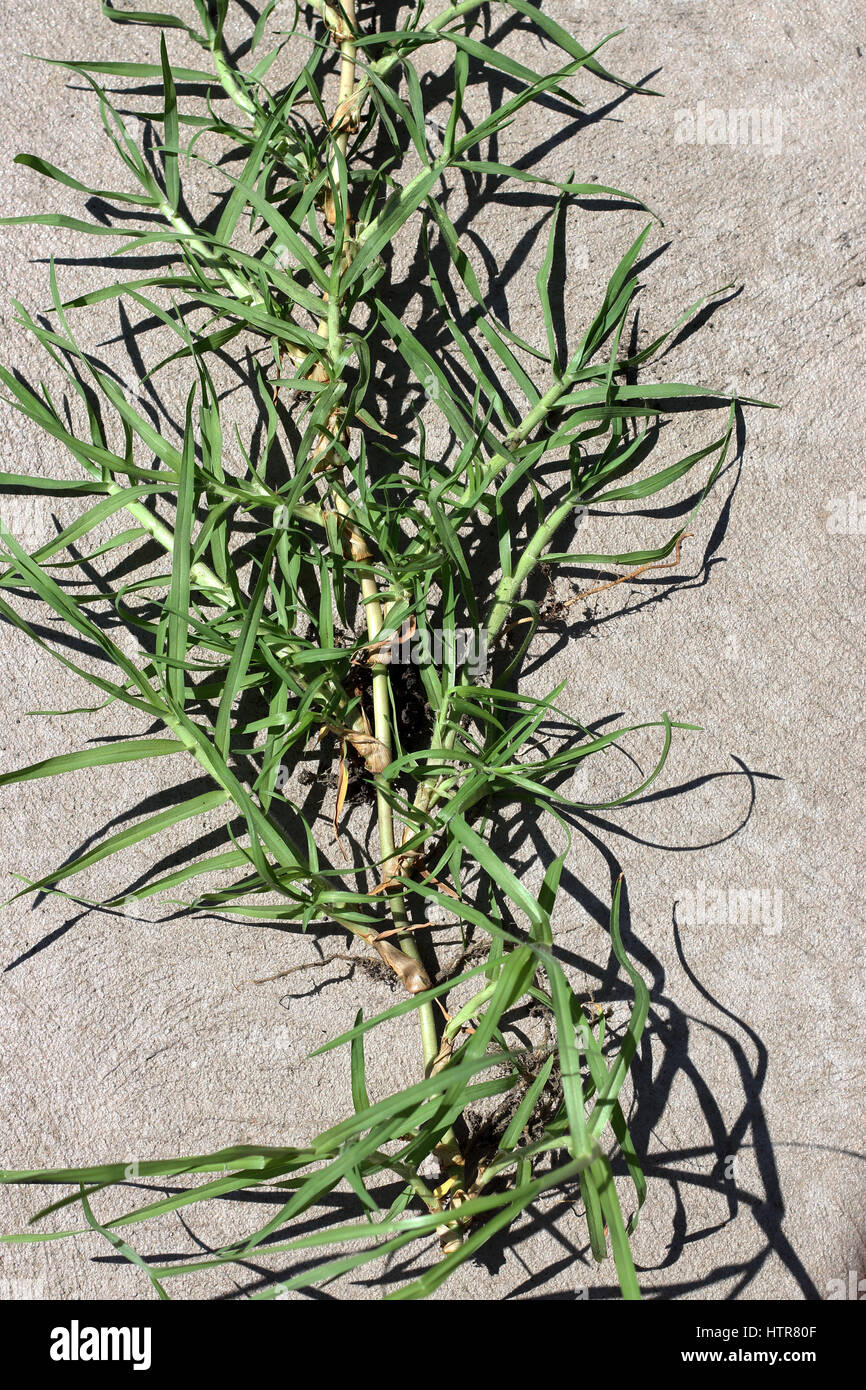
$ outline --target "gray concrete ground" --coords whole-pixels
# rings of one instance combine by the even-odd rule
[[[624,26],[607,60],[620,73],[652,77],[665,99],[618,100],[588,79],[578,89],[600,118],[557,140],[549,111],[529,115],[502,136],[502,160],[546,141],[545,168],[631,189],[665,216],[643,283],[641,329],[651,333],[705,290],[733,281],[740,291],[666,359],[663,375],[772,399],[780,410],[748,413],[745,448],[702,513],[673,588],[667,576],[600,596],[579,642],[539,636],[527,688],[543,690],[568,677],[570,707],[586,722],[617,712],[633,723],[668,711],[703,728],[678,740],[662,780],[640,804],[607,815],[604,836],[628,876],[633,951],[654,996],[649,1039],[639,1071],[638,1146],[645,1155],[650,1191],[634,1248],[645,1293],[662,1298],[826,1298],[837,1280],[865,1274],[862,1131],[861,670],[866,494],[863,481],[864,91],[863,15],[853,3],[652,3],[636,0],[590,7],[554,0],[544,6],[585,41]],[[82,910],[55,897],[33,909],[25,899],[0,913],[3,1167],[93,1162],[206,1150],[233,1141],[299,1141],[340,1116],[350,1102],[344,1061],[305,1055],[364,1008],[387,1007],[390,991],[338,962],[294,988],[243,983],[310,958],[308,942],[214,919],[184,923]],[[59,71],[24,56],[155,57],[154,32],[115,29],[86,1],[7,0],[3,17],[2,213],[58,209],[80,216],[82,199],[10,163],[18,150],[36,151],[88,182],[112,181],[95,102]],[[173,777],[135,765],[26,785],[1,797],[4,869],[35,877]],[[592,1264],[580,1212],[554,1195],[526,1215],[510,1247],[461,1270],[444,1295],[472,1299],[613,1296],[613,1267]],[[90,702],[47,655],[8,630],[4,635],[2,769],[15,767],[123,728],[116,714],[30,719],[26,712]],[[87,1237],[40,1247],[0,1247],[0,1297],[149,1296],[139,1274],[104,1259],[108,1247]],[[36,311],[48,303],[46,255],[80,256],[83,242],[70,232],[2,229],[2,361],[39,378],[43,355],[11,327],[10,295]],[[534,284],[546,237],[525,238],[538,216],[523,200],[480,208],[476,226],[489,266],[516,270],[505,290],[512,323],[525,334],[540,331]],[[642,224],[639,213],[572,212],[568,225],[572,334],[579,332],[617,258]],[[610,871],[588,841],[577,836],[557,929],[605,1000],[606,942],[598,921]],[[3,409],[4,469],[75,474],[61,449]],[[395,1056],[412,1076],[417,1060],[396,1025],[371,1059],[371,1090],[382,1095]],[[3,516],[28,545],[53,535],[49,507],[4,504]],[[38,1203],[38,1192],[5,1191],[0,1199],[0,1228],[18,1230]],[[94,894],[124,887],[149,861],[137,852],[89,881]],[[238,1212],[221,1208],[191,1218],[195,1241],[232,1233]],[[618,549],[645,543],[671,526],[639,517],[617,522]],[[674,424],[679,452],[712,438],[718,415]],[[141,1246],[164,1251],[191,1248],[177,1221],[168,1218]],[[62,265],[64,288],[105,280],[105,270]],[[344,1299],[378,1296],[370,1282],[347,1280],[332,1291]],[[110,313],[88,320],[88,342],[111,336]],[[538,49],[518,32],[508,50],[533,61]],[[195,1280],[186,1293],[201,1298],[232,1285]],[[764,894],[758,920],[740,895]]]

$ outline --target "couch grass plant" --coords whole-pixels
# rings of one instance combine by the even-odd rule
[[[142,873],[136,889],[101,900],[105,908],[153,897],[172,911],[318,935],[342,934],[394,976],[400,1002],[370,1017],[361,978],[355,1017],[322,1050],[347,1059],[355,1111],[313,1138],[295,1135],[289,1107],[285,1147],[237,1146],[139,1163],[133,1192],[125,1163],[2,1172],[6,1184],[58,1184],[63,1191],[7,1242],[42,1242],[97,1232],[165,1298],[190,1274],[271,1256],[296,1269],[253,1294],[268,1299],[422,1252],[423,1272],[386,1296],[422,1299],[547,1191],[558,1187],[579,1203],[594,1259],[612,1257],[624,1298],[640,1297],[629,1245],[647,1189],[627,1122],[629,1071],[648,1017],[649,991],[623,946],[621,880],[612,881],[608,944],[633,1003],[619,1028],[580,991],[556,941],[556,914],[578,801],[568,785],[587,760],[655,732],[656,764],[599,806],[620,806],[651,786],[685,726],[656,711],[642,725],[589,730],[564,707],[562,687],[531,696],[520,685],[524,657],[540,625],[565,621],[543,594],[547,575],[583,569],[604,586],[671,563],[729,456],[737,402],[703,384],[645,381],[645,373],[706,298],[644,347],[630,346],[640,264],[657,216],[629,191],[499,162],[497,137],[534,102],[581,110],[595,88],[658,99],[608,68],[608,36],[586,48],[530,0],[355,8],[354,0],[289,6],[260,5],[239,58],[225,40],[230,0],[199,0],[159,14],[120,1],[102,6],[107,23],[152,31],[153,62],[47,59],[93,94],[121,187],[94,188],[31,152],[17,161],[86,197],[91,218],[50,213],[6,219],[95,237],[124,274],[68,299],[52,261],[49,314],[15,313],[65,382],[63,399],[0,367],[6,401],[75,461],[77,479],[3,472],[2,493],[79,503],[77,517],[31,553],[3,523],[0,614],[120,716],[137,729],[2,775],[3,787],[133,760],[174,757],[199,789],[18,885],[16,895],[76,894],[76,876],[129,849]],[[529,343],[490,306],[466,232],[484,192],[512,179],[536,196],[551,225],[536,288],[546,344]],[[141,388],[185,380],[183,436],[174,442],[76,335],[88,306],[134,306],[172,350],[151,356]],[[556,283],[565,215],[574,202],[603,217],[603,204],[645,213],[596,306],[568,300],[572,345],[563,347]],[[244,1192],[267,1194],[273,1214],[218,1249],[168,1261],[141,1254],[135,1242],[144,1222]],[[398,1018],[421,1035],[416,1080],[373,1100],[364,1062],[382,1024]],[[710,405],[721,422],[705,445],[660,468],[651,461],[665,413]],[[219,814],[224,846],[165,874],[152,867],[165,831]],[[556,844],[531,887],[497,847],[505,815],[542,825]],[[315,749],[333,760],[334,830],[301,804],[293,775]],[[692,503],[662,544],[644,545],[634,522],[686,477]],[[399,311],[398,247],[415,247],[434,321],[411,322]],[[619,513],[624,537],[614,554],[575,551],[578,518],[594,509]],[[219,370],[233,361],[257,423],[249,438],[230,432]],[[551,67],[536,72],[510,56],[498,33],[505,20],[541,36]],[[355,786],[375,807],[366,839],[341,835]],[[219,188],[212,208],[197,216],[184,188],[197,173]],[[511,1024],[530,1007],[545,1026],[539,1046],[520,1046]],[[466,113],[493,74],[506,94],[474,123]],[[326,1201],[337,1188],[353,1195],[355,1218],[335,1222]],[[443,188],[469,189],[469,216],[452,221]],[[128,1210],[98,1217],[107,1188],[129,1195]],[[440,972],[442,941],[463,943],[453,973]],[[404,714],[412,683],[423,720],[408,732]],[[450,104],[439,140],[431,139],[431,109]],[[485,1109],[494,1119],[479,1142],[472,1116]]]

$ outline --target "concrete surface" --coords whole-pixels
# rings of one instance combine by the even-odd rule
[[[669,712],[704,729],[678,740],[663,777],[637,805],[604,815],[603,839],[628,875],[631,949],[652,990],[652,1020],[637,1074],[636,1144],[645,1157],[650,1191],[634,1248],[645,1293],[655,1298],[826,1298],[835,1280],[864,1275],[861,827],[863,566],[866,543],[863,359],[864,223],[862,114],[866,65],[863,15],[854,3],[652,3],[636,0],[590,7],[552,0],[545,7],[586,42],[621,27],[608,64],[662,89],[665,99],[625,99],[586,78],[577,87],[597,118],[576,129],[550,110],[527,115],[501,137],[502,160],[541,144],[550,177],[590,177],[634,191],[665,216],[643,278],[641,332],[661,329],[703,291],[733,281],[741,290],[667,356],[663,377],[731,388],[777,402],[779,411],[747,412],[745,446],[701,515],[680,570],[600,595],[568,643],[553,633],[537,638],[527,688],[541,691],[568,676],[570,706],[586,723],[618,712],[626,723]],[[143,1158],[245,1141],[298,1142],[341,1115],[350,1104],[344,1058],[304,1059],[312,1046],[393,997],[343,962],[285,984],[244,984],[311,957],[308,941],[218,920],[160,921],[156,908],[133,916],[85,911],[57,898],[11,905],[0,914],[0,1012],[4,1051],[0,1163],[14,1167]],[[93,100],[60,72],[23,55],[154,58],[155,32],[115,29],[86,1],[8,0],[3,25],[2,213],[56,209],[82,216],[82,198],[10,163],[18,150],[35,151],[87,181],[116,177]],[[163,764],[89,772],[4,793],[1,806],[4,868],[33,877],[177,779]],[[460,1271],[441,1296],[471,1299],[612,1297],[613,1266],[593,1266],[580,1212],[552,1195],[519,1223],[513,1244]],[[50,657],[4,631],[2,768],[12,768],[126,727],[115,713],[33,719],[26,712],[91,702]],[[150,1296],[142,1278],[87,1236],[38,1248],[0,1247],[0,1297]],[[533,287],[547,234],[530,235],[538,216],[512,186],[479,210],[475,230],[515,328],[544,340]],[[70,232],[2,229],[2,361],[39,378],[44,357],[10,326],[10,295],[34,311],[48,304],[46,257],[102,254]],[[602,930],[611,870],[588,838],[576,835],[557,930],[601,1002],[619,1000]],[[571,212],[569,329],[577,335],[642,214]],[[242,1229],[246,1214],[228,1205],[190,1215],[189,1236],[173,1217],[141,1239],[144,1252],[185,1250]],[[75,476],[75,463],[4,407],[4,467]],[[4,516],[27,544],[38,545],[75,506],[4,503]],[[414,1076],[415,1041],[394,1025],[371,1057],[371,1092],[382,1095],[394,1057]],[[643,517],[586,521],[619,548],[646,543],[672,523]],[[89,880],[93,895],[122,890],[150,861],[142,851]],[[19,1229],[40,1201],[36,1190],[0,1194],[0,1229]],[[718,414],[674,423],[680,453],[718,433]],[[176,1287],[190,1297],[238,1296],[229,1277]],[[106,270],[62,265],[64,289],[102,282]],[[110,339],[117,321],[101,309],[87,320],[85,342]],[[365,1275],[330,1289],[340,1299],[378,1296]],[[515,32],[507,51],[545,63],[532,39]],[[763,893],[761,920],[749,920],[740,893]],[[536,873],[531,844],[514,861]],[[103,352],[122,370],[122,343]]]

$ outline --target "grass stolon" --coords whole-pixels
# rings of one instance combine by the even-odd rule
[[[7,1242],[52,1240],[95,1230],[144,1272],[162,1298],[170,1279],[263,1255],[301,1256],[301,1272],[264,1286],[256,1298],[320,1284],[420,1242],[434,1251],[425,1272],[388,1296],[422,1298],[551,1187],[579,1188],[595,1259],[612,1252],[624,1298],[640,1297],[629,1245],[647,1189],[619,1099],[648,1014],[649,996],[621,941],[621,881],[612,884],[610,947],[634,994],[630,1018],[614,1030],[574,989],[555,941],[554,912],[578,803],[562,789],[583,761],[650,727],[662,742],[653,772],[604,805],[623,805],[660,774],[677,728],[669,718],[595,735],[558,706],[561,687],[538,699],[519,692],[520,661],[547,610],[533,592],[540,566],[649,568],[673,557],[728,455],[736,403],[702,386],[636,380],[709,295],[648,346],[624,351],[649,223],[622,257],[583,338],[568,360],[560,359],[555,248],[569,202],[605,198],[644,208],[623,190],[549,178],[484,156],[489,143],[534,100],[578,108],[576,76],[635,90],[529,0],[467,1],[431,15],[423,2],[398,31],[377,32],[375,8],[359,23],[353,0],[308,5],[290,34],[272,32],[274,3],[263,6],[242,71],[224,40],[229,0],[193,0],[197,20],[103,5],[110,21],[162,29],[158,62],[59,62],[94,90],[106,133],[135,190],[92,189],[33,154],[18,161],[125,214],[91,222],[53,214],[8,219],[117,238],[126,265],[140,259],[142,274],[63,300],[52,263],[50,320],[16,312],[68,383],[65,403],[0,367],[8,402],[67,449],[83,473],[79,482],[2,473],[3,493],[81,498],[80,517],[30,555],[3,523],[0,615],[100,692],[141,715],[142,732],[2,775],[3,785],[146,757],[192,757],[212,787],[116,833],[20,890],[70,894],[73,876],[184,821],[225,808],[224,847],[100,904],[171,896],[203,878],[186,911],[358,936],[395,974],[407,996],[382,1014],[356,1022],[319,1051],[348,1047],[354,1113],[301,1148],[248,1146],[138,1164],[139,1179],[171,1179],[172,1192],[100,1223],[98,1193],[126,1180],[126,1164],[2,1172],[2,1182],[75,1184],[33,1220],[78,1208],[79,1224],[6,1236]],[[555,203],[538,289],[548,347],[530,345],[492,313],[440,190],[455,183],[492,188],[515,178]],[[74,316],[113,298],[136,305],[177,342],[141,382],[153,401],[162,370],[190,373],[182,438],[175,445],[73,334]],[[134,1229],[150,1218],[253,1187],[271,1193],[276,1214],[216,1252],[161,1266],[134,1249]],[[317,741],[334,750],[338,833],[352,776],[375,794],[376,833],[349,864],[328,861],[284,773]],[[603,555],[554,550],[582,510],[652,498],[699,469],[689,516],[661,546]],[[412,1012],[420,1024],[423,1064],[415,1083],[373,1102],[366,1091],[365,1040],[382,1022]],[[564,831],[566,845],[531,891],[493,846],[507,807]],[[727,416],[719,437],[673,464],[646,471],[663,411],[715,398]],[[405,736],[395,664],[400,642],[429,640],[442,633],[442,656],[414,667],[432,718],[420,748]],[[436,321],[413,328],[396,313],[390,247],[415,234]],[[211,371],[232,352],[259,421],[234,470],[223,437],[224,402]],[[497,26],[512,19],[563,53],[556,70],[539,74],[508,55]],[[343,1184],[355,1194],[359,1218],[292,1237],[291,1224]],[[438,155],[429,148],[430,48],[447,54],[450,109]],[[82,664],[24,619],[15,601],[35,600],[59,631],[83,636],[100,660]],[[213,215],[195,219],[181,177],[196,163],[226,184]],[[507,88],[502,104],[473,127],[465,111],[466,90],[495,73]],[[515,1010],[529,1006],[544,1020],[550,1046],[518,1047],[511,1026]],[[458,923],[464,945],[456,975],[439,979],[435,941]],[[506,1097],[497,1131],[478,1142],[472,1115],[495,1097]],[[182,38],[207,55],[202,69],[171,63]],[[483,674],[459,655],[459,631],[490,658]],[[120,526],[83,558],[77,545],[108,522]],[[102,558],[125,560],[122,584],[95,569]],[[151,135],[139,148],[124,122],[135,113]],[[109,636],[112,625],[135,635],[134,656]],[[426,432],[435,415],[448,439],[434,450]],[[220,161],[206,161],[202,140],[224,142]],[[284,69],[303,41],[307,56],[293,76]],[[107,87],[128,78],[122,109]],[[154,573],[153,541],[166,557]]]

